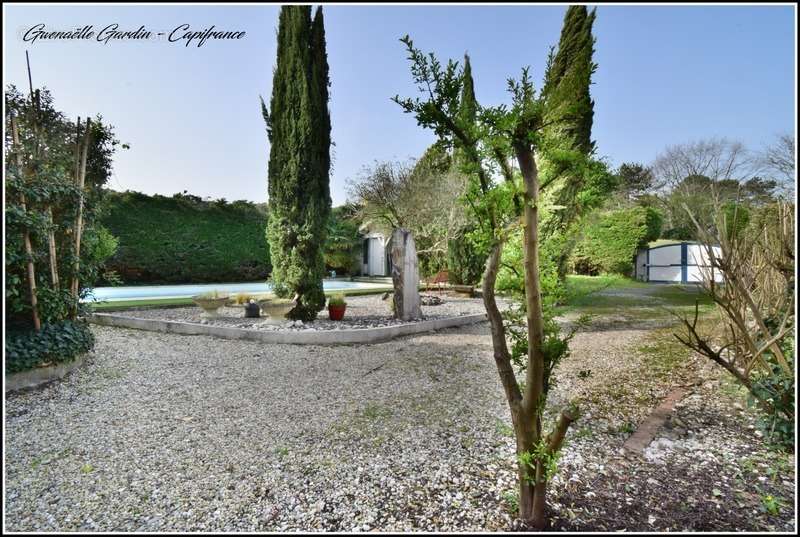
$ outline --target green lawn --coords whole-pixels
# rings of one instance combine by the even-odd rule
[[[709,296],[700,287],[693,285],[645,283],[616,275],[590,276],[581,276],[573,275],[566,278],[566,301],[555,310],[558,315],[573,312],[592,315],[608,315],[621,314],[632,318],[649,319],[671,317],[674,313],[683,316],[693,315],[696,302],[701,314],[706,314],[713,310],[714,306]]]

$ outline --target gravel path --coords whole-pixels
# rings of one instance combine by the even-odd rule
[[[334,347],[271,345],[198,336],[182,336],[94,326],[98,346],[86,365],[60,382],[36,391],[9,395],[6,400],[6,525],[14,531],[273,531],[288,530],[369,531],[503,531],[514,527],[511,498],[516,480],[510,421],[493,361],[487,322],[461,328],[412,336],[375,345]],[[719,386],[711,373],[690,360],[675,378],[675,383],[699,375],[712,379],[697,388],[704,397],[688,398],[680,414],[685,432],[666,431],[658,437],[672,441],[650,461],[630,462],[618,457],[618,450],[631,431],[669,389],[638,349],[649,333],[646,329],[624,329],[580,332],[571,343],[572,353],[559,367],[559,383],[551,394],[553,404],[581,397],[586,414],[572,427],[552,489],[550,507],[558,529],[792,529],[794,511],[785,507],[774,517],[752,512],[766,490],[793,505],[793,470],[766,484],[759,480],[768,471],[756,465],[757,475],[747,474],[741,456],[761,461],[769,454],[751,427],[753,417],[720,418]]]
[[[320,529],[341,530],[447,528],[503,528],[511,519],[500,505],[502,491],[511,487],[513,458],[509,440],[496,432],[497,422],[505,414],[484,324],[454,331],[422,335],[373,346],[333,347],[274,345],[96,327],[97,348],[87,367],[40,391],[11,395],[7,400],[6,521],[10,529],[29,531],[242,530]]]
[[[128,309],[118,313],[140,318],[190,322],[260,330],[333,330],[391,326],[408,322],[393,318],[390,312],[388,300],[382,300],[381,295],[367,295],[361,296],[347,297],[347,309],[343,321],[332,321],[328,319],[327,310],[322,311],[317,320],[307,323],[287,321],[281,324],[271,324],[268,318],[244,318],[243,306],[235,306],[220,308],[220,318],[206,320],[200,317],[202,310],[196,306],[168,308],[148,308]],[[423,320],[455,317],[485,312],[482,300],[452,295],[438,294],[430,296],[440,297],[443,301],[440,305],[422,305]]]

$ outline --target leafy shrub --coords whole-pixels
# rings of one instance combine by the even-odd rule
[[[522,230],[513,234],[503,247],[502,262],[496,282],[496,289],[499,293],[512,296],[521,300],[524,298],[524,254],[522,246]],[[557,255],[560,250],[560,244],[554,240],[543,243],[540,252],[540,261],[539,265],[540,277],[540,285],[543,308],[547,310],[563,302],[565,295],[565,289],[563,283],[559,280],[558,273]]]
[[[770,441],[783,447],[790,447],[794,445],[795,429],[794,420],[786,418],[795,414],[794,376],[787,374],[774,359],[771,355],[767,355],[770,371],[755,371],[753,375],[752,384],[748,398],[748,406],[757,406],[757,400],[769,401],[774,411],[768,414],[763,412],[758,422],[761,430]],[[792,338],[786,340],[784,350],[788,360],[792,358],[794,342]]]
[[[12,85],[6,91],[6,125],[10,124],[12,113],[18,126],[19,144],[6,137],[5,227],[5,320],[8,333],[25,334],[34,328],[36,315],[43,326],[60,324],[67,318],[74,319],[83,309],[79,301],[100,278],[105,260],[115,249],[115,238],[97,224],[98,209],[105,192],[104,187],[112,170],[112,157],[118,144],[111,126],[103,123],[100,116],[92,117],[90,142],[87,151],[87,169],[83,191],[75,182],[75,148],[78,126],[55,107],[53,97],[46,89],[38,90],[35,104]],[[28,260],[33,262],[37,304],[34,312],[28,280]],[[75,253],[75,243],[78,209],[82,205],[82,229],[80,251]],[[77,278],[78,293],[70,292],[71,282]],[[37,346],[38,339],[33,338],[33,348],[47,351],[47,346]],[[26,254],[25,235],[30,241],[31,255]],[[32,355],[18,363],[35,363]],[[51,258],[50,242],[54,245],[55,255]]]
[[[447,260],[448,275],[451,282],[455,284],[468,285],[476,285],[481,279],[488,253],[471,237],[473,228],[468,226],[459,230],[455,237],[448,241]]]
[[[747,227],[750,219],[750,211],[744,205],[733,202],[729,202],[722,205],[722,218],[726,236],[728,240],[734,240],[738,239]]]
[[[355,207],[348,205],[332,208],[327,227],[327,236],[324,249],[324,255],[326,270],[334,270],[338,273],[345,274],[357,271],[359,266],[359,255],[361,247],[361,236],[358,230],[359,224],[355,216]]]
[[[633,267],[633,261],[637,249],[658,238],[663,220],[661,213],[651,207],[636,207],[612,211],[599,215],[597,219],[586,226],[582,238],[576,246],[572,260],[574,267],[584,273],[614,273],[629,275]]]
[[[80,321],[66,320],[42,325],[41,331],[8,332],[5,344],[6,359],[5,366],[6,374],[27,370],[45,364],[54,364],[72,361],[75,357],[92,349],[94,342],[94,337],[87,323]]]
[[[271,269],[265,232],[267,215],[264,208],[247,201],[228,202],[224,200],[206,201],[189,194],[177,194],[171,197],[129,192],[109,192],[101,221],[119,240],[118,252],[108,261],[109,268],[115,270],[126,283],[195,283],[267,279]]]

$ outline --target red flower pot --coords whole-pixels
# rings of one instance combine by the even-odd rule
[[[338,321],[343,319],[346,309],[346,305],[338,306],[334,305],[328,307],[329,311],[329,316],[330,320]]]

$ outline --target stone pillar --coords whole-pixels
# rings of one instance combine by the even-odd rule
[[[393,231],[391,242],[392,277],[394,290],[394,310],[395,318],[406,320],[418,319],[422,317],[419,292],[419,280],[418,262],[414,240],[410,231],[401,228]]]

